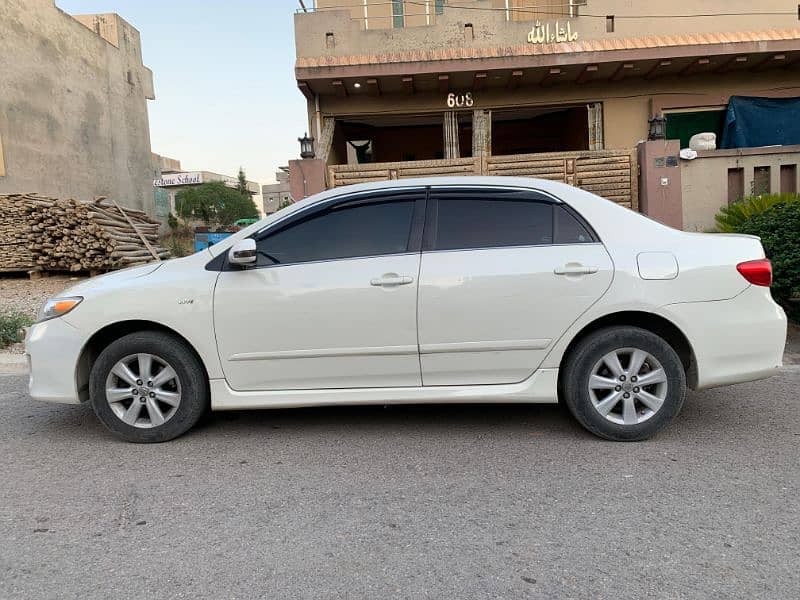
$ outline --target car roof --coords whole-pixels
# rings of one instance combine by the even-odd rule
[[[557,197],[575,189],[570,186],[562,183],[548,180],[525,177],[491,176],[437,176],[431,177],[409,178],[362,183],[334,188],[321,192],[303,200],[304,205],[309,205],[345,194],[373,191],[391,190],[405,188],[436,186],[459,186],[480,187],[484,186],[501,187],[515,187],[539,190],[547,192]]]

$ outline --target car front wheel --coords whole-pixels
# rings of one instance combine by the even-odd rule
[[[182,340],[162,332],[144,331],[127,335],[113,342],[102,351],[93,365],[90,375],[90,399],[94,411],[102,423],[118,437],[130,442],[141,443],[164,442],[180,436],[193,426],[207,410],[209,397],[205,373],[195,354]]]
[[[619,326],[606,328],[594,332],[581,341],[568,359],[562,379],[563,400],[579,423],[596,435],[614,441],[637,441],[649,438],[667,426],[681,410],[686,394],[686,376],[679,357],[673,348],[658,335],[637,327]]]

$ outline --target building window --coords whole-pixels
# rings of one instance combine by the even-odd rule
[[[435,14],[438,15],[442,15],[444,11],[444,0],[435,0]],[[800,11],[800,6],[799,9]]]
[[[335,47],[335,38],[334,34],[335,33],[330,32],[326,33],[326,48],[331,49]]]
[[[611,15],[606,17],[606,29],[607,33],[613,33],[615,30],[615,16]]]
[[[771,193],[771,168],[767,166],[754,167],[753,194],[757,196]]]
[[[392,16],[393,28],[403,28],[405,24],[404,11],[404,0],[392,0]]]
[[[5,167],[4,163],[3,150],[2,139],[0,136],[0,177],[6,176],[5,175]]]

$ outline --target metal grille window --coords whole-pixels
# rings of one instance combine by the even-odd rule
[[[762,195],[771,193],[771,170],[770,166],[758,166],[754,168],[753,195]]]
[[[443,0],[435,0],[435,14],[438,15],[442,15],[444,11],[444,7],[445,1]]]
[[[392,0],[392,22],[394,28],[403,28],[405,23],[404,12],[404,0]]]

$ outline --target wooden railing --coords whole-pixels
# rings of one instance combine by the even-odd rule
[[[531,177],[564,182],[581,188],[638,211],[638,167],[635,151],[621,150],[589,151],[527,154],[436,160],[342,165],[329,166],[328,185],[332,187],[375,181],[421,177],[472,175],[513,176]]]

